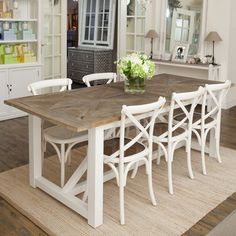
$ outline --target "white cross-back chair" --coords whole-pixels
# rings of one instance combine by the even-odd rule
[[[43,129],[42,152],[43,154],[46,148],[46,143],[50,143],[55,150],[59,159],[61,166],[61,187],[63,187],[65,183],[65,163],[70,161],[70,157],[72,148],[77,144],[88,140],[88,136],[87,133],[79,133],[71,131],[61,126],[54,126],[47,128]],[[57,88],[60,92],[72,89],[71,88],[72,80],[67,78],[65,79],[57,79],[45,80],[32,83],[28,86],[28,90],[34,95],[40,95],[46,91],[43,90],[51,88],[52,89]]]
[[[214,129],[215,139],[215,146],[216,156],[219,163],[222,162],[220,154],[220,138],[221,120],[221,116],[222,104],[225,97],[231,85],[231,81],[227,81],[221,84],[207,85],[205,87],[205,93],[203,97],[202,107],[201,109],[201,113],[194,112],[194,116],[193,131],[196,135],[199,145],[200,143],[201,151],[202,166],[203,174],[206,175],[205,153],[206,143],[206,139],[208,134],[210,130]]]
[[[178,145],[182,142],[186,142],[187,162],[189,176],[192,180],[194,178],[192,170],[191,161],[191,152],[192,124],[193,114],[196,107],[200,100],[201,100],[205,90],[201,87],[196,91],[192,92],[180,93],[173,93],[170,106],[170,110],[168,116],[168,123],[155,123],[153,142],[159,145],[159,152],[163,151],[168,167],[168,181],[169,193],[173,195],[172,165],[174,156],[174,152]],[[184,115],[180,121],[174,121],[174,115],[175,109],[180,109]],[[186,104],[190,104],[190,110],[187,110],[185,106]],[[159,154],[157,161],[158,165],[160,162],[160,156]],[[188,124],[184,127],[183,129],[183,124]]]
[[[146,168],[146,172],[148,176],[148,182],[149,192],[151,199],[153,205],[156,205],[156,200],[153,192],[152,179],[152,148],[153,132],[155,121],[165,103],[165,98],[160,97],[158,101],[154,103],[142,105],[132,106],[122,106],[121,116],[120,137],[109,139],[104,142],[104,163],[110,166],[113,171],[114,171],[119,188],[120,202],[120,220],[121,224],[125,224],[124,203],[124,188],[126,185],[128,172],[137,162],[144,161]],[[137,130],[134,138],[128,138],[125,136],[126,126],[131,123],[135,126]],[[142,124],[141,119],[144,117],[149,117],[150,121],[145,123],[145,125]]]
[[[87,75],[82,78],[83,82],[85,83],[87,87],[91,87],[91,82],[102,80],[107,80],[106,83],[107,84],[111,83],[112,82],[116,82],[117,75],[115,74],[117,73],[108,72],[106,73],[96,73]]]

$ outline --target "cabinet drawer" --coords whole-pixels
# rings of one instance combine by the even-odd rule
[[[81,52],[69,51],[68,55],[69,54],[70,61],[92,61],[93,63],[94,58],[94,54],[91,52]]]
[[[86,72],[87,71],[80,71],[72,70],[68,68],[68,78],[72,79],[73,81],[79,83],[83,83],[82,79],[83,77],[84,76],[90,73]]]
[[[68,68],[72,68],[70,69],[80,71],[85,71],[89,73],[93,73],[94,71],[94,64],[92,62],[80,61],[69,61],[68,64]]]

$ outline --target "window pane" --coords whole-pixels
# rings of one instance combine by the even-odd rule
[[[134,48],[134,36],[132,35],[128,35],[127,38],[127,43],[126,41],[127,45],[127,50],[132,50],[133,52]]]
[[[91,0],[92,6],[92,12],[95,13],[96,9],[96,0]]]
[[[91,14],[91,26],[95,26],[95,14]]]
[[[128,18],[127,21],[127,32],[132,33],[134,33],[135,29],[135,19],[133,18]]]
[[[141,4],[137,4],[137,10],[136,15],[139,16],[145,16],[145,9]]]
[[[87,26],[85,29],[85,40],[88,40],[89,38],[89,28]]]
[[[102,27],[103,25],[103,16],[105,15],[101,14],[98,14],[98,21],[97,25],[98,27]]]
[[[175,33],[175,41],[181,41],[181,28],[176,28]]]
[[[102,28],[98,28],[97,33],[97,41],[101,41],[102,39]]]
[[[86,21],[85,26],[89,26],[90,20],[90,15],[88,13],[86,16]]]
[[[90,12],[91,2],[91,0],[87,0],[87,6],[86,10],[87,8],[87,12]]]
[[[141,18],[137,18],[137,24],[136,25],[137,33],[141,33],[141,34],[145,33],[145,19]]]
[[[104,13],[104,18],[103,25],[104,27],[108,27],[109,19],[109,13],[105,14]]]
[[[103,31],[103,39],[101,40],[105,41],[108,41],[108,30],[106,27]]]
[[[89,40],[94,40],[94,27],[91,27],[90,30],[90,35]]]
[[[127,15],[130,16],[134,15],[135,11],[135,0],[127,0]]]
[[[189,30],[187,29],[183,29],[182,34],[182,41],[184,42],[188,42],[189,36]]]
[[[144,41],[145,43],[144,37],[140,36],[137,36],[136,39],[136,50],[142,52],[144,51]]]

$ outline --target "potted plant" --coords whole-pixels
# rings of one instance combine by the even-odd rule
[[[125,57],[121,58],[117,63],[118,70],[124,79],[125,92],[132,93],[144,93],[145,91],[145,81],[146,79],[150,79],[154,76],[155,72],[155,66],[154,62],[151,61],[147,55],[138,53],[132,53],[134,54],[130,54]]]

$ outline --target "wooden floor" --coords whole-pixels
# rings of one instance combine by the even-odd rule
[[[26,164],[28,163],[28,135],[27,118],[21,118],[13,120],[0,122],[0,172],[6,171]],[[26,218],[18,212],[6,202],[2,199],[0,199],[0,235],[45,235],[45,233],[41,230],[28,219]],[[222,126],[221,145],[234,149],[236,149],[236,107],[223,112],[222,117]],[[49,156],[53,154],[53,150],[51,148],[47,154]],[[201,227],[199,225],[199,232],[201,231]],[[203,224],[208,224],[207,221]]]
[[[218,224],[221,222],[236,209],[236,193],[232,194],[232,195],[210,212],[198,222],[190,229],[182,235],[185,236],[203,236],[205,235]]]

